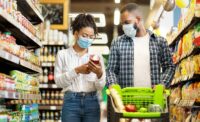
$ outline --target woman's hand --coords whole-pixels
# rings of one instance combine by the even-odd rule
[[[93,72],[94,73],[97,75],[98,79],[100,79],[103,73],[101,64],[99,63],[100,64],[96,64],[91,61],[89,61],[88,66],[89,71]]]
[[[86,64],[84,64],[76,68],[75,69],[76,73],[79,74],[79,73],[82,74],[89,74],[91,72],[88,67],[88,63]]]

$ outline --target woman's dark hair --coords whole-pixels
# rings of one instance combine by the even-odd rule
[[[122,13],[126,11],[131,12],[135,10],[138,10],[139,9],[139,5],[135,3],[130,3],[126,4],[121,10],[121,14]]]
[[[88,14],[79,14],[72,23],[71,25],[72,31],[73,29],[73,33],[74,35],[75,31],[79,31],[83,28],[86,27],[90,27],[94,29],[94,32],[96,36],[98,32],[97,29],[96,24],[92,15]]]

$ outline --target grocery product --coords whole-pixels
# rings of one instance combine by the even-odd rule
[[[163,110],[161,106],[157,104],[150,104],[148,107],[148,112],[163,112]]]
[[[15,70],[14,70],[10,72],[11,77],[14,79],[15,79],[16,83],[15,81],[16,86],[16,90],[20,92],[26,93],[37,94],[39,93],[39,81],[34,77],[25,73]]]
[[[189,55],[197,48],[198,48],[200,42],[199,39],[200,41],[199,28],[198,30],[199,26],[199,22],[195,27],[195,29],[191,29],[188,33],[186,33],[183,37],[178,43],[175,48],[175,51],[173,55],[173,61],[174,63],[178,63],[179,61]]]
[[[54,29],[55,30],[50,29],[50,21],[47,20],[44,25],[45,25],[43,32],[44,32],[42,36],[42,37],[43,42],[42,43],[46,45],[47,44],[51,44],[49,45],[55,44],[59,44],[63,45],[69,43],[67,42],[68,38],[67,35],[61,31]]]
[[[34,35],[36,35],[36,30],[32,24],[27,18],[23,16],[21,12],[17,10],[17,6],[16,2],[18,1],[15,0],[5,0],[1,1],[1,3],[2,6],[0,6],[1,10],[2,9],[7,13],[11,15],[13,19],[14,19],[26,29]]]
[[[15,92],[16,88],[14,79],[13,79],[9,76],[5,74],[1,73],[0,74],[0,90],[4,90],[8,91]]]
[[[44,48],[40,50],[41,52],[39,53],[41,53],[40,57],[40,61],[43,62],[55,62],[55,58],[58,51],[64,49],[64,46],[44,46]]]
[[[48,122],[50,121],[55,122],[59,122],[57,121],[61,120],[61,111],[41,111],[41,115],[40,113],[41,118],[40,116],[42,122]]]
[[[123,112],[124,108],[125,108],[122,101],[121,97],[117,91],[113,88],[111,88],[110,91],[110,93],[113,99],[117,109],[119,112]]]
[[[91,55],[90,58],[90,60],[96,64],[99,64],[100,57],[97,55]]]
[[[29,105],[18,105],[17,107],[17,111],[13,111],[9,109],[6,108],[6,106],[2,106],[1,104],[0,109],[0,122],[28,122],[39,121],[39,117],[38,106],[37,104],[31,104]]]
[[[139,112],[147,112],[148,111],[147,108],[143,108],[143,107],[139,109]]]
[[[174,78],[172,82],[172,84],[178,83],[178,82],[187,80],[191,79],[194,75],[195,74],[200,74],[200,55],[194,55],[196,56],[192,56],[185,59],[181,61],[177,67],[176,68]]]
[[[199,89],[199,85],[198,87],[199,83],[200,82],[189,82],[185,84],[182,88],[182,99],[189,100],[196,100],[198,103],[199,97],[199,93],[197,92]]]
[[[200,14],[200,1],[198,0],[191,0],[186,2],[190,3],[188,6],[187,9],[183,10],[181,15],[182,15],[178,23],[178,32],[175,39],[173,40],[177,44],[169,46],[174,50],[173,57],[173,61],[175,65],[176,63],[176,68],[174,78],[172,82],[171,83],[170,108],[170,122],[198,122],[196,118],[197,114],[198,113],[194,111],[196,107],[198,110],[199,104],[199,90],[200,86],[199,85],[200,63],[199,49],[200,43],[200,24],[196,19]],[[177,4],[181,5],[180,4],[184,3],[184,1],[179,0]]]
[[[125,110],[128,112],[137,112],[137,110],[136,106],[131,104],[127,104],[126,106],[125,104]]]
[[[26,60],[36,65],[40,65],[39,58],[34,52],[30,51],[23,46],[19,45],[16,44],[16,40],[13,36],[12,37],[10,32],[6,32],[2,33],[0,31],[0,49],[4,50],[21,58],[22,59]]]

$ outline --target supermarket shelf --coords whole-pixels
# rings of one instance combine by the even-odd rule
[[[195,101],[196,100],[180,100],[180,103],[179,101],[178,106],[185,107],[192,107],[194,105]]]
[[[38,48],[42,47],[42,44],[39,39],[26,29],[19,23],[14,19],[13,18],[13,17],[4,11],[5,10],[0,9],[0,25],[1,29],[8,29],[17,40],[17,43],[20,44],[24,45],[28,48]]]
[[[63,122],[60,120],[52,120],[53,122]],[[42,122],[49,122],[49,120],[39,120]],[[50,121],[51,121],[51,120],[50,120]]]
[[[40,84],[40,86],[39,87],[43,89],[62,89],[56,86],[58,85],[55,84]]]
[[[53,122],[63,122],[60,120],[52,120]],[[49,122],[49,120],[41,120],[41,122]],[[51,121],[51,120],[50,120],[50,121]]]
[[[200,17],[198,17],[194,16],[191,21],[192,22],[188,22],[190,23],[186,25],[173,39],[169,42],[169,46],[174,46],[178,40],[184,36],[184,34],[186,34],[189,30],[193,28],[194,26],[195,25],[199,22],[200,18]]]
[[[39,24],[44,21],[44,18],[39,10],[33,3],[31,0],[17,0],[17,3],[20,8],[21,8],[20,11],[22,11],[24,15],[26,15],[27,18],[34,24]]]
[[[181,107],[192,108],[200,108],[200,106],[198,106],[199,102],[198,104],[195,100],[189,100],[177,98],[173,100],[169,103],[172,105],[176,105]]]
[[[200,78],[200,74],[195,74],[188,76],[183,79],[178,79],[175,81],[173,80],[171,84],[171,88],[174,87],[178,87],[176,86],[182,85],[188,82],[192,82],[197,80],[197,82]]]
[[[172,100],[171,98],[170,101],[171,106],[172,105],[176,105],[180,102],[181,98],[177,98]]]
[[[15,69],[29,72],[34,73],[42,73],[42,68],[39,67],[34,65],[27,61],[23,60],[16,56],[5,51],[0,49],[0,63],[2,67],[5,66],[9,66]]]
[[[21,59],[20,61],[20,65],[21,65],[29,69],[31,69],[36,72],[41,73],[42,73],[42,68],[34,65],[29,62],[26,61]]]
[[[64,46],[66,44],[63,42],[47,42],[43,41],[42,44],[46,46]]]
[[[0,98],[13,99],[18,99],[33,100],[40,100],[41,99],[41,95],[39,94],[24,94],[16,92],[12,92],[0,90]]]
[[[39,110],[61,110],[62,108],[62,106],[51,106],[43,105],[39,105]]]
[[[174,64],[178,64],[183,60],[193,55],[196,55],[200,53],[200,48],[199,47],[195,47],[192,51],[184,56]]]
[[[41,65],[43,67],[48,67],[55,66],[55,63],[53,62],[42,62]]]

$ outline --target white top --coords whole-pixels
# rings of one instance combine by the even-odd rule
[[[56,58],[54,74],[55,76],[55,82],[59,88],[60,87],[63,88],[63,92],[67,91],[78,92],[90,92],[100,90],[104,87],[105,83],[105,67],[103,61],[103,57],[100,55],[99,54],[101,66],[102,64],[103,74],[102,76],[99,80],[96,75],[97,74],[91,73],[86,75],[82,74],[78,74],[75,72],[75,68],[79,66],[88,62],[90,54],[91,54],[89,50],[87,51],[89,52],[82,56],[80,56],[72,47],[69,48],[64,50],[59,51]]]
[[[151,87],[151,81],[150,64],[150,58],[149,43],[150,37],[148,33],[143,37],[136,37],[132,40],[134,40],[134,87]]]

